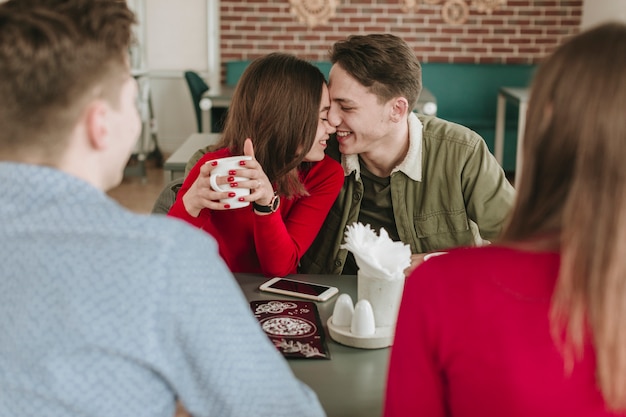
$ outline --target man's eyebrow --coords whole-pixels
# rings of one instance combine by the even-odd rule
[[[352,100],[344,98],[333,98],[332,101],[334,102],[346,104],[354,104],[356,103]]]

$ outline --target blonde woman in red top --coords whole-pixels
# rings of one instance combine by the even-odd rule
[[[336,129],[327,122],[330,100],[324,76],[315,65],[288,54],[274,53],[254,60],[244,72],[237,85],[226,119],[221,141],[209,150],[193,167],[186,178],[168,215],[180,218],[210,233],[219,242],[220,252],[232,272],[257,272],[269,276],[283,276],[295,272],[302,254],[307,250],[319,230],[343,183],[343,171],[339,163],[325,155],[326,142]],[[229,192],[217,192],[211,188],[209,178],[213,165],[209,162],[219,158],[243,154],[253,156],[253,160],[247,162],[231,177],[219,177],[218,184],[228,183],[232,187],[251,188],[251,194],[240,199],[254,203],[246,207],[233,209],[218,200],[228,197]],[[234,176],[250,178],[240,183],[234,183]]]
[[[531,90],[523,148],[523,172],[512,216],[499,243],[480,248],[457,249],[426,261],[407,279],[390,359],[385,417],[414,416],[600,417],[626,415],[626,164],[626,24],[606,24],[572,38],[539,66]]]

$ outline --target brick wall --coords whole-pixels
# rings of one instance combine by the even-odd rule
[[[491,14],[480,13],[472,0],[464,0],[469,6],[469,15],[465,23],[458,25],[447,24],[442,17],[442,7],[447,0],[442,0],[435,4],[427,4],[420,0],[414,1],[418,5],[409,11],[402,10],[406,3],[402,0],[339,0],[335,16],[326,24],[311,28],[299,22],[297,17],[291,14],[289,0],[274,1],[264,0],[221,0],[221,61],[248,60],[273,51],[290,52],[303,58],[318,61],[327,61],[327,49],[334,42],[351,34],[392,33],[402,37],[413,47],[422,62],[473,63],[535,64],[569,36],[578,32],[582,14],[583,0],[507,0],[505,4]]]

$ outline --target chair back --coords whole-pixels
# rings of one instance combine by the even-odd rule
[[[202,111],[200,107],[200,101],[204,93],[208,91],[209,87],[205,82],[196,72],[192,71],[185,71],[184,75],[188,85],[190,91],[195,112],[198,132],[202,132]]]
[[[180,177],[171,181],[167,184],[164,187],[158,196],[153,206],[151,213],[154,214],[160,214],[167,215],[171,207],[174,203],[176,199],[179,190],[184,182],[184,178]]]

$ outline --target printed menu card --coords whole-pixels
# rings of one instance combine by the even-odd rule
[[[316,304],[308,301],[274,300],[250,301],[251,308],[264,331],[280,352],[287,358],[330,359],[324,331]]]

